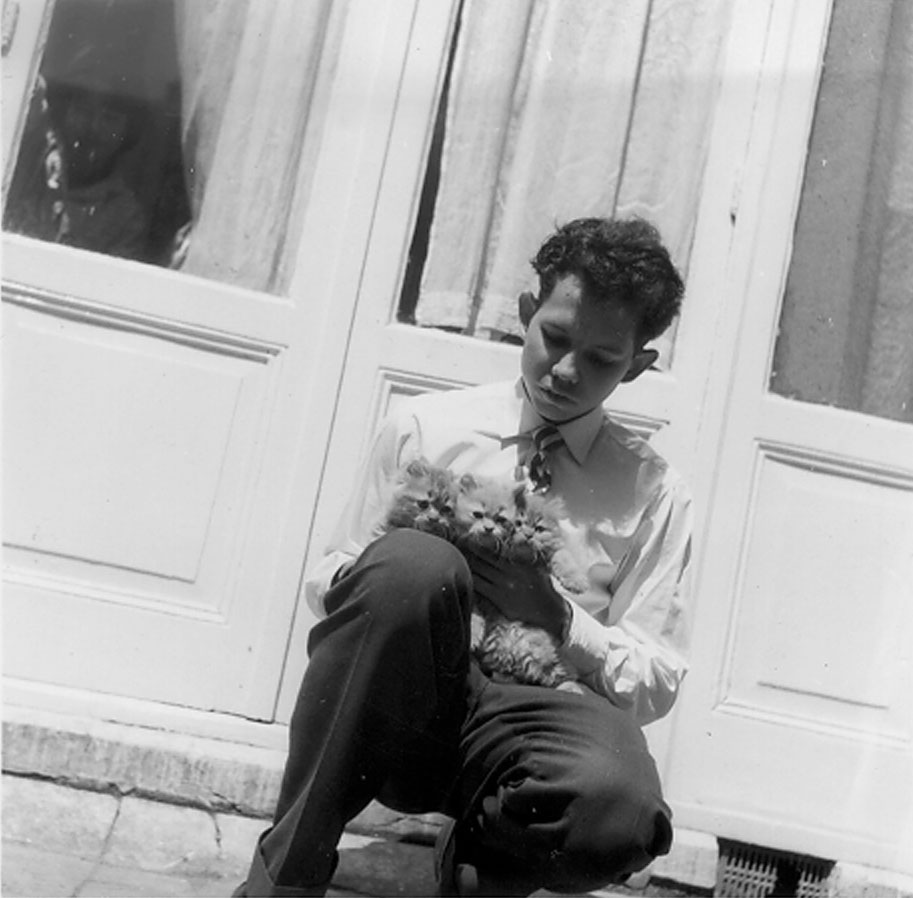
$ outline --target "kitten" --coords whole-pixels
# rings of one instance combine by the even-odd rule
[[[425,458],[417,458],[406,464],[400,471],[395,485],[392,504],[386,518],[385,529],[400,528],[417,529],[453,541],[454,536],[453,523],[457,491],[454,477],[450,471],[431,465]]]
[[[478,478],[471,474],[465,474],[459,479],[454,514],[454,526],[457,546],[466,545],[482,549],[499,555],[503,553],[510,540],[515,507],[514,489],[494,480]]]
[[[566,590],[580,595],[589,588],[589,581],[586,575],[580,572],[569,551],[565,548],[559,527],[559,520],[564,516],[564,505],[560,499],[520,490],[516,496],[516,515],[512,537],[507,549],[507,558],[518,563],[545,565]]]

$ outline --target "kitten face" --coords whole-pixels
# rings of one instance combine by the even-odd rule
[[[508,547],[508,557],[514,562],[528,564],[546,564],[561,545],[561,538],[557,528],[558,508],[556,501],[537,494],[520,491],[516,493],[515,517]]]
[[[416,529],[446,538],[450,537],[452,533],[457,487],[449,471],[434,467],[423,459],[417,459],[408,463],[400,473],[392,507],[386,523],[392,527],[406,527]]]
[[[479,480],[468,474],[460,479],[456,501],[455,520],[458,540],[463,543],[499,553],[509,540],[514,516],[512,489],[496,482]]]

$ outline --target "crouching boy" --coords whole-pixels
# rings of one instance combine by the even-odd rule
[[[645,345],[665,330],[678,313],[684,286],[654,228],[641,220],[574,220],[549,237],[533,260],[540,292],[520,297],[520,315],[525,331],[520,377],[512,382],[415,397],[401,404],[379,434],[326,555],[308,575],[305,593],[320,619],[309,635],[310,659],[291,722],[289,754],[273,823],[256,845],[249,876],[237,895],[322,895],[332,880],[342,828],[373,799],[403,812],[442,812],[451,818],[435,848],[439,894],[526,895],[542,887],[559,892],[588,891],[622,879],[671,849],[671,816],[640,727],[669,712],[686,669],[684,608],[691,535],[690,498],[681,479],[659,455],[602,409],[608,396],[651,366],[657,354]],[[420,458],[453,473],[531,485],[561,501],[560,538],[587,588],[571,593],[544,568],[514,564],[502,555],[459,550],[452,541],[415,529],[381,530],[393,481],[410,461]],[[573,674],[573,689],[504,681],[485,674],[470,650],[470,608],[482,599],[508,618],[541,628],[553,638],[562,662]]]

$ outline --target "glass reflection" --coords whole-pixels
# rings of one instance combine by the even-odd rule
[[[5,210],[5,229],[55,243],[161,265],[170,265],[179,249],[181,229],[190,218],[180,147],[180,87],[174,30],[174,9],[171,0],[131,0],[127,3],[104,0],[61,0],[55,7],[38,77],[34,88]]]

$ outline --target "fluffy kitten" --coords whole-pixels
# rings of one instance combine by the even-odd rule
[[[452,473],[447,470],[433,466],[425,458],[418,458],[411,461],[400,470],[395,484],[392,503],[386,518],[385,529],[400,528],[412,528],[436,535],[450,541],[454,540],[453,522],[457,495],[457,487]]]
[[[465,474],[459,479],[454,514],[455,543],[460,547],[467,546],[482,549],[498,555],[504,554],[512,536],[516,505],[515,488],[490,479],[482,479],[470,474]]]
[[[590,587],[588,579],[575,564],[571,555],[565,547],[559,528],[559,521],[563,516],[563,504],[560,499],[521,490],[516,493],[516,514],[512,535],[507,547],[506,554],[509,559],[517,563],[547,566],[550,571],[569,592],[580,594]]]

